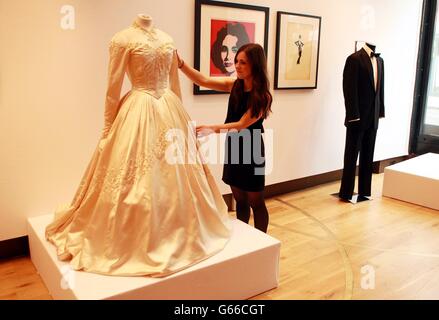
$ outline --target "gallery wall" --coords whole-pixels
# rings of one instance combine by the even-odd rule
[[[26,218],[54,212],[55,207],[71,200],[98,141],[102,126],[108,55],[108,43],[114,33],[130,25],[137,13],[145,13],[154,17],[155,25],[172,36],[180,54],[189,64],[193,64],[194,50],[194,0],[167,1],[159,0],[92,0],[50,1],[0,0],[0,127],[0,240],[26,235]],[[375,161],[407,154],[422,0],[272,0],[241,0],[240,3],[270,7],[268,54],[269,71],[273,82],[276,26],[276,10],[322,16],[318,86],[316,90],[274,90],[273,114],[265,123],[265,127],[273,131],[273,169],[266,179],[267,185],[341,169],[345,136],[342,86],[342,72],[346,57],[353,52],[355,40],[365,40],[375,43],[385,62],[386,74],[385,90],[386,118],[381,121],[376,146]],[[209,124],[223,122],[226,113],[227,95],[193,96],[191,83],[181,73],[180,78],[184,104],[192,118],[199,123]],[[74,8],[74,29],[63,30],[62,25],[66,11]],[[221,180],[221,164],[211,166],[222,192],[229,193],[229,189]],[[125,82],[124,90],[129,90],[129,84]]]

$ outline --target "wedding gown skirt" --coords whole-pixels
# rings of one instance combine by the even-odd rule
[[[200,158],[196,157],[196,163],[169,163],[167,152],[174,155],[178,149],[183,154],[187,145],[196,144],[195,137],[187,129],[190,120],[179,98],[169,89],[158,99],[145,91],[133,89],[125,98],[108,136],[100,142],[87,169],[75,198],[70,206],[57,212],[54,222],[46,228],[46,237],[56,246],[59,259],[69,260],[73,269],[112,275],[140,275],[163,276],[190,266],[216,253],[224,247],[229,237],[227,210],[221,195],[207,166],[202,164]],[[177,147],[171,148],[168,133],[170,129],[176,129],[183,138],[186,146],[176,143]]]

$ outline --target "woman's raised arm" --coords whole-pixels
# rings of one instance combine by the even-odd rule
[[[178,66],[181,71],[193,82],[199,86],[206,87],[213,90],[226,92],[230,92],[236,79],[234,78],[221,78],[209,77],[202,74],[202,73],[186,64],[180,57],[177,52]]]

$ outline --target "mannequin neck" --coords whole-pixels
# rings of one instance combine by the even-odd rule
[[[375,45],[368,42],[367,41],[365,45],[370,48],[373,52],[375,52],[376,46]]]
[[[151,16],[143,14],[138,14],[135,21],[140,27],[146,30],[150,30],[153,26],[153,21]]]

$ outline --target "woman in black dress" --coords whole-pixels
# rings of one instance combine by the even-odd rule
[[[227,116],[225,124],[197,126],[197,134],[201,136],[213,133],[227,132],[226,145],[226,156],[223,174],[223,181],[231,186],[232,191],[236,204],[237,218],[248,223],[250,218],[250,206],[253,212],[255,227],[263,232],[267,231],[269,217],[264,198],[265,173],[264,146],[262,136],[263,130],[263,122],[271,111],[272,96],[269,90],[269,82],[267,74],[267,66],[265,54],[263,49],[259,44],[250,43],[240,47],[235,57],[235,66],[237,73],[237,79],[231,78],[215,78],[206,76],[185,64],[179,56],[179,67],[192,81],[201,86],[220,91],[230,92]]]

